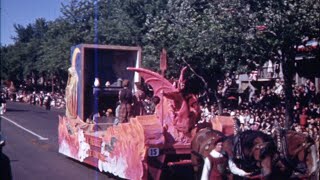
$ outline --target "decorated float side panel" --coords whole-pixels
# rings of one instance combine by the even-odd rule
[[[143,127],[137,119],[132,119],[130,123],[123,123],[116,126],[110,126],[106,127],[102,124],[87,124],[78,119],[70,119],[66,117],[59,117],[59,152],[78,161],[86,163],[99,168],[100,171],[104,172],[108,172],[125,179],[142,179],[144,172],[143,161],[145,157],[146,150],[144,132]],[[95,130],[100,129],[99,132]]]
[[[82,54],[81,47],[79,46],[75,46],[71,48],[71,59],[70,57],[71,64],[70,68],[68,70],[68,80],[66,90],[66,99],[67,103],[66,112],[66,116],[73,118],[75,118],[78,116],[82,117],[81,116],[83,111],[81,105],[83,101],[82,97],[80,92],[82,91],[82,86],[83,82],[81,80],[83,75],[82,72]]]

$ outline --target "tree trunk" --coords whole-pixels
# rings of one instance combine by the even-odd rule
[[[54,93],[54,75],[52,75],[51,80],[52,94]]]
[[[286,109],[285,116],[285,123],[284,125],[285,129],[289,129],[293,122],[293,108],[294,104],[293,93],[293,89],[292,87],[293,83],[293,79],[295,71],[294,63],[294,59],[287,57],[284,54],[281,59],[284,78],[284,83],[285,103],[285,111]]]

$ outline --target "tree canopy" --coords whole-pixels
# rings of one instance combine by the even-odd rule
[[[93,1],[83,0],[72,0],[66,3],[61,4],[61,10],[62,16],[53,21],[48,21],[42,18],[37,19],[32,23],[25,26],[14,24],[16,34],[13,38],[15,44],[1,47],[1,80],[22,80],[31,73],[49,72],[51,75],[65,73],[69,65],[70,47],[80,43],[88,43],[141,46],[143,50],[143,66],[158,71],[160,54],[162,47],[168,50],[168,67],[167,76],[178,75],[182,66],[189,66],[194,71],[190,75],[198,74],[209,84],[205,88],[215,88],[217,79],[221,78],[225,72],[249,72],[252,67],[248,65],[253,63],[261,66],[269,59],[275,58],[281,62],[284,67],[285,90],[287,99],[288,109],[292,109],[291,87],[293,76],[295,72],[294,63],[298,45],[311,38],[320,39],[320,0],[222,0],[218,1],[200,0],[132,0],[128,1],[116,0],[109,1],[97,0]]]
[[[62,16],[53,21],[48,21],[42,18],[36,19],[33,23],[23,26],[18,24],[14,25],[16,34],[13,38],[15,44],[1,47],[1,79],[13,79],[22,80],[31,72],[47,72],[54,74],[65,72],[69,65],[70,47],[80,43],[89,43],[142,46],[143,50],[143,66],[158,71],[160,54],[162,47],[168,50],[168,67],[167,76],[178,75],[181,67],[186,65],[192,68],[194,72],[201,76],[208,82],[208,86],[212,88],[216,87],[215,80],[221,78],[225,72],[247,72],[251,70],[249,64],[253,63],[262,66],[269,58],[275,58],[282,62],[285,71],[286,89],[288,100],[290,99],[291,84],[294,73],[294,61],[297,47],[307,39],[319,38],[320,32],[320,0],[222,0],[218,1],[200,0],[132,0],[128,1],[116,0],[109,1],[97,0],[93,1],[83,0],[72,0],[60,5]]]

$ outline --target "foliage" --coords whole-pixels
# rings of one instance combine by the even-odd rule
[[[293,77],[295,73],[294,61],[296,56],[298,46],[304,41],[311,38],[319,38],[320,28],[320,2],[316,0],[308,0],[304,1],[296,0],[285,0],[279,1],[271,0],[265,1],[259,0],[261,1],[247,1],[248,13],[251,21],[256,27],[259,32],[257,32],[255,40],[258,42],[257,45],[260,49],[266,49],[269,54],[268,58],[272,58],[274,56],[282,62],[285,84],[284,88],[286,99],[286,128],[292,123],[293,117],[293,103],[292,89]]]
[[[132,0],[128,1],[116,0],[109,1],[97,0],[93,1],[83,0],[72,0],[61,5],[62,16],[53,21],[47,21],[41,18],[25,26],[14,24],[16,34],[13,45],[1,46],[1,59],[2,63],[1,74],[2,79],[10,78],[22,80],[31,72],[47,72],[54,74],[65,72],[69,65],[70,47],[80,43],[91,43],[121,45],[140,45],[143,49],[143,66],[158,71],[161,48],[167,49],[168,55],[168,70],[166,75],[177,77],[182,66],[188,65],[195,71],[188,74],[194,77],[195,72],[203,77],[211,88],[216,88],[216,80],[223,77],[225,72],[247,72],[255,68],[252,64],[262,65],[271,58],[281,61],[285,68],[286,93],[290,110],[290,105],[292,77],[294,73],[294,61],[296,50],[299,44],[309,38],[319,38],[320,30],[320,0],[222,0],[218,1],[200,0]]]

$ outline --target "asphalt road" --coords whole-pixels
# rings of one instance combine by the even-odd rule
[[[12,171],[13,180],[92,180],[90,179],[96,180],[117,179],[109,174],[102,173],[98,170],[90,166],[85,165],[64,156],[58,153],[58,115],[63,115],[65,110],[53,109],[48,111],[39,106],[35,106],[24,103],[12,102],[7,102],[7,112],[3,115],[1,115],[1,131],[6,140],[6,144],[3,150],[4,154],[9,157]]]

